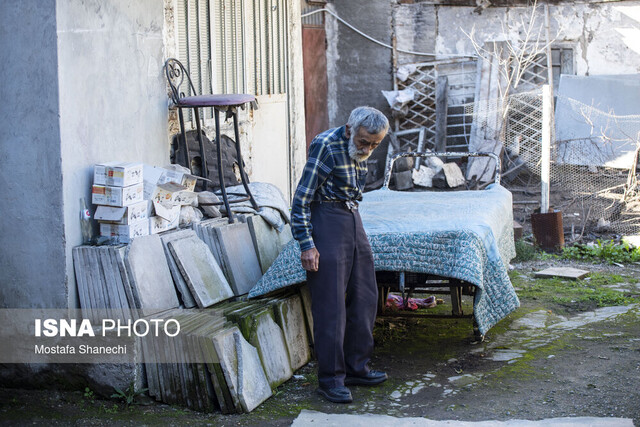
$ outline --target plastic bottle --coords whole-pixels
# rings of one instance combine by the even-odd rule
[[[87,245],[91,244],[92,236],[92,232],[91,217],[89,209],[88,209],[84,198],[81,198],[80,201],[81,210],[80,211],[80,222],[83,241],[83,245]]]

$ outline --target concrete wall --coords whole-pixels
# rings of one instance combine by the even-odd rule
[[[69,306],[77,306],[77,299],[73,277],[72,248],[82,242],[79,220],[79,197],[90,199],[90,188],[92,181],[92,168],[95,163],[114,160],[127,161],[140,161],[154,165],[168,164],[169,150],[167,132],[167,97],[162,67],[164,60],[163,28],[164,22],[163,2],[155,0],[140,0],[133,2],[126,0],[58,0],[56,11],[57,18],[60,127],[63,185],[64,221],[66,240],[66,270],[69,277]]]
[[[43,308],[66,307],[64,229],[62,224],[63,204],[58,95],[55,0],[0,1],[0,61],[2,65],[2,83],[0,87],[0,98],[3,102],[0,124],[2,131],[0,147],[0,197],[2,201],[0,228],[0,308],[38,307]]]
[[[391,89],[393,84],[392,75],[392,60],[391,50],[370,42],[342,24],[337,22],[335,18],[326,14],[327,42],[327,70],[329,86],[329,102],[328,107],[329,125],[333,127],[345,124],[352,109],[361,105],[368,105],[379,109],[384,112],[390,111],[386,102],[380,91]],[[370,36],[386,44],[391,44],[391,1],[357,1],[340,1],[327,5],[340,17]]]

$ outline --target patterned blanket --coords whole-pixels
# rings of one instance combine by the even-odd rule
[[[511,193],[499,185],[494,184],[481,191],[433,192],[400,192],[384,189],[366,193],[360,207],[360,212],[373,252],[376,271],[406,271],[426,273],[461,279],[477,286],[474,304],[474,316],[482,334],[519,306],[519,301],[508,277],[507,268],[509,262],[515,255]],[[291,241],[283,250],[268,271],[250,292],[249,297],[256,297],[290,285],[304,282],[307,276],[300,263],[300,248],[296,241]]]

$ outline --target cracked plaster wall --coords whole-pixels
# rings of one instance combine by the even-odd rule
[[[466,33],[470,34],[473,28],[477,42],[513,39],[523,29],[519,21],[526,7],[489,7],[480,14],[474,12],[475,7],[438,6],[426,2],[399,4],[394,0],[373,3],[363,0],[353,0],[348,2],[335,2],[328,5],[341,17],[365,33],[387,44],[391,44],[391,15],[395,9],[398,48],[441,55],[450,54],[464,54],[475,55],[474,47]],[[551,34],[558,44],[574,49],[575,70],[578,75],[627,74],[640,72],[640,1],[623,1],[607,3],[566,3],[549,6]],[[328,45],[327,54],[329,85],[329,116],[331,125],[338,125],[354,106],[366,103],[388,110],[379,90],[392,90],[391,52],[365,39],[327,15],[326,26]],[[399,54],[399,64],[429,60],[428,57]],[[545,24],[541,8],[535,26]]]

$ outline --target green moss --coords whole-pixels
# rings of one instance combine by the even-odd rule
[[[564,312],[585,311],[607,306],[624,305],[635,303],[640,303],[640,296],[629,293],[611,289],[611,286],[622,286],[626,283],[637,283],[638,279],[612,274],[594,273],[588,278],[581,280],[570,280],[558,278],[532,278],[523,274],[511,272],[510,277],[519,297],[525,303],[535,302],[555,311]]]

